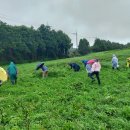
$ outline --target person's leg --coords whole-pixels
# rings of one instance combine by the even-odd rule
[[[17,84],[17,75],[15,75],[15,84]]]
[[[93,81],[94,79],[92,75],[92,73],[88,73],[88,77],[90,77]]]
[[[15,84],[17,84],[17,77],[15,80]]]
[[[114,65],[113,63],[112,67],[113,71],[115,69]]]
[[[95,72],[91,72],[93,73],[90,73],[92,80],[92,84],[95,80],[93,76],[95,75]]]
[[[99,76],[99,72],[95,72],[97,80],[98,80],[98,84],[100,85],[101,84]]]
[[[116,69],[116,64],[114,63],[113,62],[112,67],[113,70]]]
[[[46,71],[46,77],[48,77],[48,71]]]
[[[15,80],[10,79],[12,80],[11,81],[12,85],[14,85],[15,84]]]
[[[117,67],[117,70],[119,70],[119,67]]]
[[[14,74],[12,76],[12,83],[14,86],[17,82],[17,76],[18,75]]]
[[[10,80],[12,84],[13,86],[15,82],[15,78],[13,74],[10,75]]]
[[[44,76],[45,77],[49,76],[48,75],[48,71],[45,71]]]
[[[0,87],[2,85],[2,81],[0,79]]]
[[[43,70],[42,75],[43,79],[45,76],[45,72]]]

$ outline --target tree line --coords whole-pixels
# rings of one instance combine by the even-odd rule
[[[72,46],[71,41],[67,34],[60,30],[56,31],[55,30],[50,28],[50,26],[42,24],[39,28],[35,29],[32,27],[27,27],[23,25],[21,26],[16,26],[8,25],[5,23],[1,21],[0,22],[0,62],[2,63],[6,63],[10,61],[11,60],[16,62],[35,61],[39,60],[52,59],[63,58],[68,57],[69,53],[68,52],[71,46]]]
[[[78,48],[77,52],[78,51],[80,55],[84,55],[89,53],[92,52],[98,52],[112,50],[117,49],[130,48],[130,43],[127,43],[126,45],[115,42],[112,42],[108,40],[104,40],[97,38],[94,42],[93,46],[90,46],[90,45],[87,39],[83,38],[84,39],[80,39]]]
[[[60,30],[57,31],[53,29],[52,30],[50,26],[46,26],[43,24],[35,30],[33,26],[31,27],[27,27],[23,25],[21,26],[15,26],[9,25],[1,21],[0,22],[0,63],[6,63],[12,60],[13,61],[19,63],[27,61],[38,61],[42,60],[43,61],[47,59],[52,59],[65,58],[70,56],[74,56],[85,55],[91,52],[95,52],[106,51],[110,50],[126,48],[130,47],[130,42],[125,45],[118,43],[100,39],[98,38],[95,40],[93,46],[90,46],[90,45],[87,39],[83,38],[84,39],[80,39],[78,49],[73,49],[72,46],[71,40],[67,34]]]

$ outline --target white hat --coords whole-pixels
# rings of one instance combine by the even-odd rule
[[[113,53],[113,57],[116,57],[115,53],[114,55]]]

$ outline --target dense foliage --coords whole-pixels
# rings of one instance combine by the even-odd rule
[[[118,50],[114,51],[109,51],[97,53],[93,53],[86,56],[59,60],[49,61],[45,63],[49,70],[49,74],[48,78],[44,79],[41,78],[40,71],[34,74],[34,69],[37,63],[25,64],[17,65],[19,72],[17,85],[12,86],[9,81],[3,85],[0,89],[0,130],[130,130],[130,70],[126,68],[126,58],[130,56],[130,50]],[[87,76],[87,74],[83,64],[82,65],[81,60],[86,59],[91,59],[93,58],[99,58],[101,63],[102,67],[100,75],[101,81],[101,86],[98,86],[96,82],[92,84],[90,79]],[[111,65],[112,53],[116,54],[119,59],[120,70],[112,70]],[[79,72],[75,72],[71,70],[67,63],[76,62],[81,66],[81,70]],[[8,66],[2,66],[6,69]]]
[[[98,52],[111,50],[120,49],[126,48],[130,48],[130,43],[127,43],[126,45],[115,42],[112,42],[108,40],[109,41],[100,39],[99,38],[95,39],[93,46],[90,47],[89,42],[84,38],[85,39],[80,39],[78,50],[81,55],[84,55],[89,53],[90,52]]]
[[[79,40],[79,45],[77,49],[70,49],[72,46],[71,41],[67,34],[65,34],[62,30],[56,31],[52,29],[48,25],[46,26],[42,24],[39,28],[35,29],[33,27],[19,26],[15,26],[7,25],[7,24],[0,21],[0,63],[4,63],[8,62],[12,60],[16,62],[17,63],[28,61],[35,61],[49,59],[54,59],[63,58],[71,56],[75,56],[88,54],[90,52],[98,52],[111,50],[118,49],[126,48],[130,47],[130,43],[129,43],[125,45],[114,42],[112,42],[104,40],[97,38],[94,43],[93,46],[90,47],[88,40],[84,38]]]
[[[88,54],[90,51],[90,46],[88,41],[86,40],[88,39],[82,38],[84,39],[80,39],[78,49],[79,53],[82,55]]]
[[[124,45],[119,43],[107,41],[106,40],[96,39],[92,48],[92,51],[96,52],[105,51],[117,49],[121,49],[127,47]]]
[[[71,46],[71,41],[69,37],[64,33],[61,31],[56,31],[51,29],[50,26],[41,25],[38,29],[34,29],[33,27],[19,26],[15,26],[7,25],[5,22],[4,24],[1,20],[0,25],[0,61],[3,62],[7,62],[11,60],[18,62],[25,61],[33,61],[47,59],[52,59],[68,57],[68,51]]]

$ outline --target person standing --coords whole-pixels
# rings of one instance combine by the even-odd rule
[[[101,68],[101,67],[100,63],[98,59],[97,58],[93,64],[92,63],[92,68],[91,69],[92,73],[91,76],[97,75],[96,76],[99,86],[101,83],[99,75]],[[94,79],[92,82],[95,81]]]
[[[118,59],[115,54],[113,54],[112,59],[112,69],[119,69],[118,60]]]
[[[10,64],[7,70],[9,77],[9,78],[11,81],[11,82],[13,85],[17,83],[17,70],[16,65],[12,62],[10,62]]]

